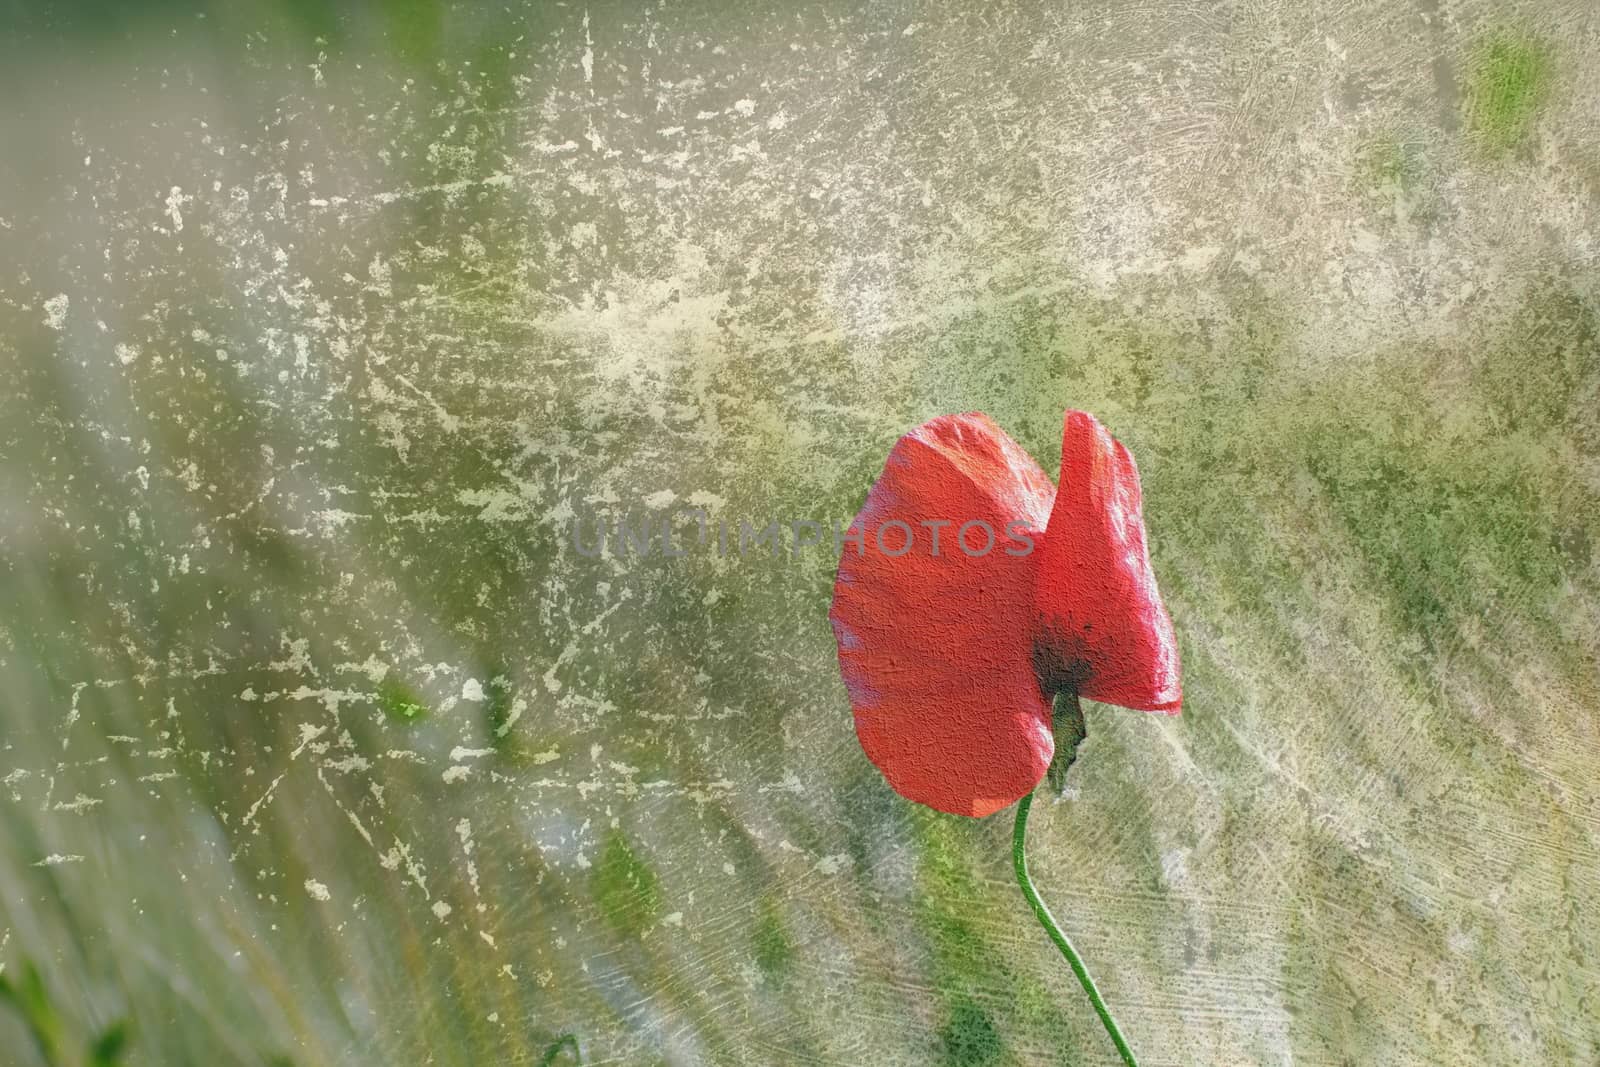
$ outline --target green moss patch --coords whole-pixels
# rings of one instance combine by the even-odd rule
[[[1492,155],[1505,154],[1522,144],[1530,132],[1538,109],[1548,96],[1551,82],[1552,62],[1549,47],[1535,38],[1505,33],[1491,37],[1479,44],[1472,55],[1465,106],[1468,127],[1479,144]]]
[[[775,978],[789,972],[794,956],[794,948],[782,921],[778,906],[769,899],[764,899],[760,908],[760,913],[754,930],[755,960],[758,969],[766,976]]]
[[[602,913],[613,928],[624,936],[635,937],[654,925],[661,911],[661,895],[658,877],[633,849],[622,832],[613,830],[608,835],[600,857],[592,872],[592,891]]]
[[[919,918],[934,955],[933,982],[941,1003],[937,1061],[945,1067],[982,1067],[1019,1062],[1004,1036],[1011,1030],[1045,1041],[1066,1062],[1077,1062],[1079,1041],[1070,1021],[1042,980],[1015,967],[1015,948],[995,943],[983,931],[980,918],[1006,906],[994,897],[980,875],[983,867],[971,839],[982,834],[983,824],[917,810],[915,823],[921,843]],[[1018,891],[1014,911],[1019,924],[1030,920]]]
[[[427,706],[409,687],[391,675],[380,684],[377,704],[390,721],[402,723],[413,723],[425,719],[429,713]]]
[[[1000,1035],[990,1014],[974,1001],[963,997],[956,1000],[950,1008],[948,1020],[941,1029],[940,1036],[944,1063],[952,1067],[983,1067],[1000,1062],[1005,1050]]]

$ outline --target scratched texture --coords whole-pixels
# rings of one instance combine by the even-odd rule
[[[832,544],[781,559],[696,544],[693,507],[716,523],[848,519],[899,433],[936,413],[983,409],[1053,473],[1063,407],[1095,411],[1141,461],[1153,558],[1182,646],[1186,708],[1176,720],[1094,705],[1065,800],[1035,808],[1034,871],[1148,1064],[1592,1064],[1600,1060],[1600,273],[1600,15],[1591,0],[1149,3],[411,3],[352,6],[20,5],[0,22],[0,979],[0,1052],[0,1063],[66,1062],[122,1019],[129,1064],[535,1063],[558,1034],[576,1035],[586,1064],[1105,1065],[1114,1052],[1009,878],[1009,812],[981,822],[934,814],[895,797],[857,749],[828,624]],[[683,557],[585,556],[569,542],[574,516],[676,516]]]

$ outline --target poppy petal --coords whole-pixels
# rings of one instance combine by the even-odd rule
[[[1038,557],[1039,669],[1047,689],[1073,687],[1085,698],[1140,710],[1178,713],[1181,703],[1178,654],[1172,623],[1161,598],[1146,547],[1139,473],[1131,454],[1091,414],[1067,411],[1063,439],[1060,484]]]
[[[863,545],[844,544],[830,614],[860,744],[900,795],[948,813],[982,817],[1016,802],[1041,780],[1053,754],[1050,697],[1040,690],[1032,665],[1033,586],[1038,545],[1054,492],[1050,480],[1021,447],[981,413],[937,417],[900,438],[850,529],[861,532]]]

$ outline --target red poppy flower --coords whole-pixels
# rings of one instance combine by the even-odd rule
[[[1022,448],[981,412],[935,418],[908,433],[896,444],[851,528],[859,540],[845,543],[830,613],[860,744],[897,793],[944,812],[974,816],[990,815],[1033,791],[1053,758],[1052,705],[1058,691],[1141,710],[1177,713],[1182,702],[1173,625],[1160,597],[1146,550],[1138,472],[1131,456],[1091,414],[1068,410],[1063,439],[1060,491]]]

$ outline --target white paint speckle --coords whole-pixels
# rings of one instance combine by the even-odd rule
[[[1178,260],[1178,265],[1182,270],[1193,273],[1201,272],[1207,269],[1221,252],[1221,247],[1214,245],[1190,247]]]
[[[1183,882],[1187,876],[1187,861],[1190,850],[1186,848],[1176,848],[1164,852],[1161,857],[1161,862],[1163,881],[1170,886]]]
[[[45,322],[48,327],[58,331],[63,328],[70,301],[67,294],[63,293],[44,301]]]
[[[502,486],[491,489],[472,489],[462,490],[457,493],[457,500],[465,506],[479,508],[477,519],[483,522],[520,522],[529,516],[529,501],[518,493]]]
[[[166,199],[167,214],[171,221],[174,232],[181,232],[184,227],[183,218],[180,209],[182,205],[190,199],[182,193],[181,187],[173,185]]]
[[[688,497],[688,502],[693,506],[713,510],[723,509],[726,505],[725,498],[705,490],[697,490]]]
[[[320,902],[326,902],[331,900],[331,893],[326,885],[314,879],[307,879],[304,883],[304,889],[311,898]]]
[[[590,30],[590,18],[589,13],[585,11],[582,22],[585,38],[585,49],[581,58],[581,64],[583,69],[585,83],[592,83],[594,59],[593,40]]]
[[[827,875],[832,875],[848,868],[853,864],[848,854],[834,854],[822,858],[815,865],[815,871]]]

